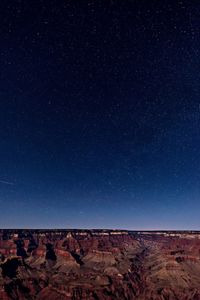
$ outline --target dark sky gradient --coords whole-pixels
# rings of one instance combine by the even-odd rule
[[[199,54],[200,44],[200,5],[199,1],[90,0],[86,1],[52,0],[17,1],[1,0],[0,5],[0,206],[0,227],[88,228],[167,229],[200,229],[200,58]]]

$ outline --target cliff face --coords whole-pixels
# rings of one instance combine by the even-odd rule
[[[181,234],[133,232],[105,231],[54,231],[0,230],[0,299],[4,300],[17,299],[22,300],[26,299],[71,300],[102,300],[106,299],[111,300],[117,299],[124,300],[138,299],[143,300],[161,300],[165,299],[196,300],[200,299],[200,240],[198,235],[193,233]]]

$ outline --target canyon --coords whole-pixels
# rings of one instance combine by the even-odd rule
[[[1,229],[0,234],[0,300],[26,300],[24,299],[51,300],[130,300],[134,299],[145,300],[200,300],[200,232],[196,231],[143,231],[111,230],[55,230]]]

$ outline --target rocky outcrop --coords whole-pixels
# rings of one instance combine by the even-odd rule
[[[184,233],[184,237],[179,233],[162,233],[116,231],[96,230],[51,231],[47,230],[24,231],[0,230],[0,299],[5,300],[30,300],[35,299],[62,300],[132,300],[136,299],[143,300],[196,300],[200,299],[200,239],[193,233]]]

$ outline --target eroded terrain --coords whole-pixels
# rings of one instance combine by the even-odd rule
[[[196,300],[200,299],[200,234],[196,232],[141,232],[98,230],[0,230],[0,300],[23,299],[71,300],[102,300],[106,299],[111,300],[117,299],[161,300],[165,299]]]

